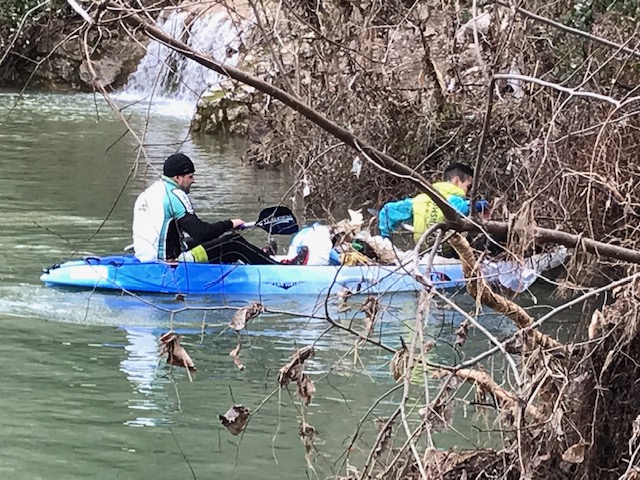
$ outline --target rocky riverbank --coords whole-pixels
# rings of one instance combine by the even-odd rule
[[[6,54],[0,70],[0,86],[11,88],[26,88],[54,91],[92,91],[95,81],[110,89],[116,89],[124,85],[144,54],[148,40],[145,36],[125,31],[115,23],[91,30],[86,37],[79,33],[85,22],[63,2],[53,2],[52,8],[36,10],[29,15],[25,12],[13,19],[4,18],[3,29]],[[92,59],[93,71],[89,66],[87,55]]]

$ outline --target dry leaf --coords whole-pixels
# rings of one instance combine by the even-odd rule
[[[160,356],[167,355],[167,364],[186,368],[191,371],[195,371],[196,369],[194,362],[184,348],[181,346],[180,341],[182,337],[173,332],[167,332],[160,337],[159,341],[162,346]]]
[[[311,402],[316,390],[315,386],[313,382],[307,375],[303,374],[301,379],[297,383],[297,393],[305,405],[309,405]]]
[[[453,418],[453,408],[451,398],[453,392],[457,390],[459,382],[456,376],[449,378],[452,372],[444,370],[438,370],[431,375],[435,379],[442,379],[441,388],[445,392],[439,398],[436,403],[432,403],[420,409],[419,413],[425,421],[429,422],[431,428],[435,431],[440,431],[445,430],[451,427]]]
[[[240,308],[234,315],[229,325],[232,328],[237,331],[240,331],[245,328],[247,322],[264,312],[264,307],[260,302],[255,302],[250,305],[246,307]]]
[[[374,451],[374,458],[377,458],[384,453],[387,447],[392,436],[394,423],[392,419],[389,423],[390,417],[382,417],[374,419],[374,423],[378,432],[377,439],[377,445]]]
[[[590,340],[596,337],[599,329],[601,328],[605,321],[604,316],[601,311],[596,309],[593,314],[590,323],[588,327],[588,339]]]
[[[314,383],[307,375],[303,373],[303,365],[305,361],[314,355],[314,350],[311,345],[295,351],[287,364],[280,369],[278,379],[278,383],[282,388],[292,382],[297,382],[297,393],[305,405],[309,405],[316,390]]]
[[[240,370],[244,370],[245,366],[244,365],[239,357],[239,353],[241,348],[241,344],[239,343],[238,343],[235,349],[232,350],[229,354],[233,359],[234,363]]]
[[[456,377],[448,378],[450,372],[442,370],[434,372],[433,377],[443,379],[441,386],[445,394],[440,396],[438,400],[420,409],[419,414],[429,423],[431,428],[435,431],[440,431],[445,430],[451,427],[453,418],[453,408],[451,398],[452,393],[457,389],[458,382]]]
[[[336,294],[336,298],[345,300],[353,296],[354,294],[352,291],[344,287],[343,286]]]
[[[299,428],[299,434],[302,441],[304,445],[307,456],[311,451],[314,445],[314,440],[318,433],[316,429],[311,425],[303,421]]]
[[[424,420],[428,422],[431,428],[435,431],[441,431],[449,429],[451,427],[453,418],[453,408],[450,401],[446,399],[441,399],[435,404],[423,407],[418,411]]]
[[[456,334],[456,338],[455,343],[456,346],[460,346],[464,345],[467,339],[468,335],[468,325],[466,321],[460,325],[460,326],[454,333]]]
[[[562,423],[564,415],[564,411],[561,407],[554,410],[549,419],[549,424],[559,439],[564,435],[564,430],[562,426]]]
[[[343,287],[338,291],[336,295],[337,301],[337,308],[339,313],[344,313],[352,308],[348,301],[353,295],[353,294],[350,290]]]
[[[391,372],[393,376],[396,381],[403,377],[407,368],[408,360],[408,348],[403,344],[401,349],[397,350],[392,359],[390,365]]]
[[[587,445],[584,441],[580,441],[567,449],[562,455],[562,460],[569,463],[579,464],[584,461],[585,449]]]
[[[425,342],[423,346],[423,350],[425,354],[432,350],[435,346],[436,345],[436,341],[434,340],[429,340]]]
[[[365,313],[365,328],[362,334],[363,338],[368,338],[372,331],[376,320],[380,311],[380,306],[377,297],[372,295],[369,295],[364,302],[360,310]]]
[[[219,418],[223,426],[227,428],[232,435],[239,435],[244,429],[250,417],[250,410],[241,405],[234,405],[223,415],[219,415]]]
[[[293,355],[290,357],[290,361],[279,370],[278,380],[279,386],[285,386],[293,381],[297,382],[302,380],[302,366],[306,360],[313,356],[314,352],[314,348],[311,345],[295,351]]]
[[[352,306],[348,304],[348,302],[341,300],[337,305],[337,312],[340,313],[344,313],[350,310],[351,310]]]
[[[630,441],[630,445],[637,445],[638,441],[640,437],[640,415],[638,415],[635,419],[632,424],[632,436]]]

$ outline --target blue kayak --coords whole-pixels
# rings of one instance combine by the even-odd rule
[[[352,293],[375,294],[390,292],[411,292],[420,290],[422,286],[407,271],[406,266],[334,266],[225,264],[141,262],[132,255],[92,257],[68,261],[46,269],[40,278],[46,285],[156,293],[179,294],[219,294],[255,296],[268,295],[309,295],[334,294],[347,290]],[[516,291],[526,288],[544,271],[563,263],[566,250],[559,253],[536,255],[528,258],[522,265],[514,262],[487,262],[482,268],[483,274],[489,282],[501,284]],[[465,280],[459,261],[437,257],[429,276],[435,287],[441,289],[459,288],[465,285]],[[423,275],[425,267],[421,267]]]

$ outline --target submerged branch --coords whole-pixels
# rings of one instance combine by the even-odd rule
[[[520,329],[525,329],[533,324],[534,320],[523,308],[514,302],[494,293],[481,275],[474,275],[477,263],[472,249],[467,240],[458,234],[452,237],[449,241],[454,248],[459,254],[465,276],[469,281],[467,284],[467,288],[471,296],[480,300],[482,304],[487,306],[498,312],[512,319],[516,326]],[[537,330],[527,330],[528,337],[532,340],[533,344],[548,349],[563,347],[561,343],[549,336],[544,334]]]

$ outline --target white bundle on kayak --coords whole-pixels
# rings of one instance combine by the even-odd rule
[[[551,252],[540,254],[535,254],[524,259],[524,261],[495,261],[485,260],[481,266],[481,270],[483,275],[487,281],[497,283],[510,290],[520,293],[526,290],[538,279],[542,272],[558,267],[566,260],[567,248],[562,245]]]
[[[287,254],[287,258],[294,258],[298,253],[300,247],[307,246],[309,253],[307,260],[306,265],[330,265],[331,252],[333,248],[333,244],[331,238],[331,231],[329,227],[316,223],[308,227],[303,228],[293,237]]]

